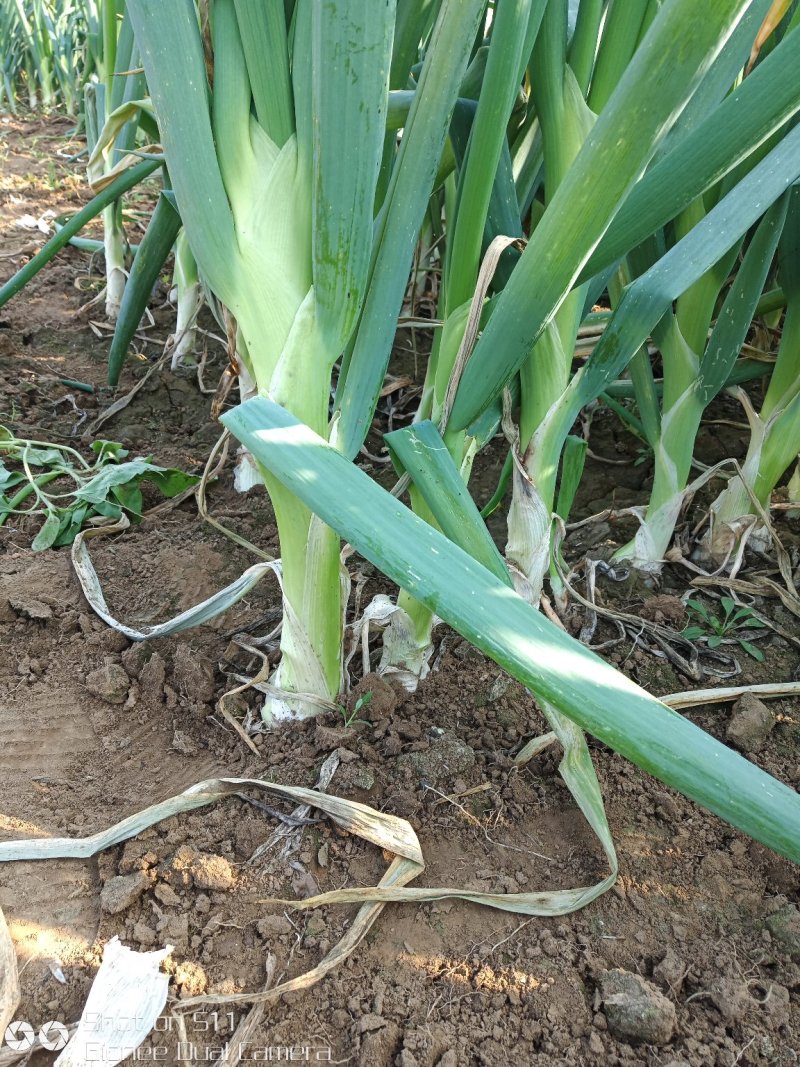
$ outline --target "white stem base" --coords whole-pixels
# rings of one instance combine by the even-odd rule
[[[528,603],[538,607],[543,589],[545,577],[550,567],[551,551],[551,513],[532,479],[516,462],[514,466],[512,497],[507,520],[508,532],[505,556],[516,590]]]
[[[125,264],[127,245],[123,231],[117,225],[114,216],[115,209],[113,205],[104,212],[105,233],[104,238],[104,247],[106,274],[105,305],[106,316],[109,322],[116,322],[118,317],[127,279]]]
[[[362,664],[364,675],[371,671],[369,651],[369,636],[371,632],[382,631],[383,638],[381,659],[375,673],[399,683],[407,692],[415,692],[420,681],[428,675],[434,646],[432,641],[420,642],[416,636],[416,628],[409,614],[385,594],[377,594],[364,610],[361,616],[353,625],[354,639],[345,664],[346,669],[361,644]],[[431,626],[431,632],[439,621],[434,615]]]
[[[116,322],[118,318],[125,286],[126,278],[124,270],[115,268],[107,277],[107,283],[105,293],[105,312],[108,322]]]
[[[430,662],[434,647],[432,642],[419,643],[416,637],[414,624],[408,613],[396,606],[384,633],[382,654],[377,673],[400,683],[407,692],[415,692],[420,681],[426,677],[430,670]]]
[[[176,329],[175,334],[176,342],[171,361],[171,369],[175,370],[178,366],[196,366],[196,323],[203,300],[202,287],[199,282],[188,287],[178,288]]]

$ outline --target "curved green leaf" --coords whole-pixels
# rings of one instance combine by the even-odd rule
[[[225,414],[222,420],[263,465],[366,558],[562,714],[643,768],[783,855],[800,863],[800,796],[657,700],[541,615],[495,575],[414,514],[327,443],[267,398],[257,397]]]
[[[108,359],[108,384],[117,386],[128,348],[146,308],[154,286],[181,228],[181,220],[170,193],[161,192],[158,200],[134,259],[124,291]]]
[[[617,211],[727,40],[748,4],[739,0],[715,0],[699,6],[694,0],[666,0],[549,204],[500,298],[496,308],[467,365],[451,415],[452,429],[462,429],[499,395],[511,375],[523,364],[535,342],[572,287]]]

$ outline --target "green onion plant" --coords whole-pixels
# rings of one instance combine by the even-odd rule
[[[560,713],[552,726],[568,753],[565,776],[571,789],[584,799],[583,812],[601,839],[607,829],[599,791],[594,793],[592,760],[582,758],[585,742],[572,743],[561,728],[562,722],[584,728],[640,766],[778,852],[800,863],[800,798],[795,790],[776,780],[654,698],[539,613],[516,592],[493,543],[478,524],[477,511],[467,503],[457,509],[452,495],[445,499],[439,490],[442,482],[455,486],[462,480],[433,426],[428,424],[429,462],[421,464],[420,483],[430,486],[429,501],[448,501],[438,514],[444,523],[451,515],[456,542],[418,517],[316,434],[267,397],[256,397],[223,416],[223,421],[277,477],[372,562]],[[419,439],[411,451],[421,452]]]
[[[636,542],[619,553],[645,567],[658,566],[668,546],[686,486],[696,432],[704,408],[729,379],[762,290],[786,210],[784,192],[797,176],[796,141],[790,122],[800,103],[795,71],[800,40],[793,29],[732,92],[728,91],[744,64],[767,5],[755,4],[717,13],[726,20],[724,38],[706,21],[703,30],[676,33],[679,5],[666,5],[652,20],[572,162],[551,194],[556,166],[547,167],[547,110],[540,104],[544,205],[530,212],[534,225],[525,251],[498,299],[464,372],[450,419],[450,428],[467,426],[519,372],[521,380],[520,453],[515,462],[508,556],[524,578],[534,603],[551,558],[549,535],[563,446],[582,407],[595,401],[629,365],[643,424],[656,451],[656,484]],[[577,374],[570,372],[583,303],[572,296],[600,293],[605,287],[618,307],[599,345]],[[757,221],[743,198],[763,193],[769,172],[770,194],[754,204],[762,210],[775,201],[749,243],[742,268],[727,293],[726,281],[748,227]],[[652,370],[642,347],[651,334],[661,343],[664,363],[663,413],[657,410]],[[669,43],[691,39],[706,56],[683,68],[673,66]],[[700,224],[715,208],[713,241],[720,259],[710,262],[697,237],[713,228]],[[675,323],[692,321],[700,355],[690,355]],[[566,18],[562,9],[555,41],[563,58]],[[726,297],[709,340],[707,336],[723,287]],[[661,106],[672,113],[672,130],[661,123]],[[600,106],[610,77],[606,72],[604,92],[587,93]],[[700,9],[686,7],[683,18],[700,17]],[[649,320],[646,332],[640,329],[639,312]],[[660,71],[668,86],[658,89]],[[696,274],[701,260],[707,277]],[[557,79],[552,97],[559,100]]]
[[[352,460],[363,445],[381,388],[415,245],[425,220],[436,220],[442,258],[438,332],[426,373],[419,418],[433,418],[465,483],[476,453],[499,427],[504,394],[520,399],[505,402],[513,484],[506,557],[520,589],[535,606],[548,571],[559,594],[551,537],[552,516],[574,493],[584,449],[567,445],[576,416],[627,372],[657,461],[653,494],[634,545],[620,552],[646,568],[663,559],[684,496],[698,423],[710,399],[728,383],[766,281],[787,210],[786,190],[800,172],[792,119],[800,106],[795,67],[800,39],[792,26],[740,77],[769,7],[767,0],[715,0],[701,9],[690,0],[644,5],[630,19],[621,3],[581,2],[572,35],[566,0],[504,0],[488,19],[484,4],[406,2],[361,15],[353,24],[344,4],[317,5],[301,0],[282,12],[245,0],[215,0],[206,12],[183,0],[165,10],[153,0],[128,0],[127,12],[141,54],[186,244],[202,284],[234,323],[243,397],[267,394]],[[281,659],[265,715],[312,714],[332,700],[342,685],[342,636],[346,594],[337,536],[264,469],[281,539],[284,616]],[[417,677],[426,669],[434,615],[404,591],[386,637],[381,668]],[[615,309],[594,352],[576,374],[574,360],[583,313],[606,289]],[[482,258],[498,234],[527,242],[523,251],[508,249],[474,301]],[[646,345],[652,336],[665,364],[660,410]],[[414,484],[412,504],[427,521],[439,524]]]
[[[738,312],[732,323],[721,313],[714,354],[705,367],[716,369],[699,393],[692,384],[698,378],[699,357],[682,376],[693,415],[662,420],[646,344],[651,333],[668,338],[674,299],[679,307],[699,299],[699,263],[716,284],[716,296],[727,282],[727,275],[749,226],[760,218],[745,201],[765,206],[778,199],[798,174],[795,143],[789,125],[800,104],[795,74],[800,38],[788,34],[743,83],[736,84],[767,8],[766,3],[716,8],[717,24],[692,5],[667,5],[657,17],[642,8],[641,22],[623,17],[623,4],[611,5],[606,20],[598,19],[599,5],[583,3],[571,41],[566,4],[549,2],[527,63],[528,114],[512,126],[511,101],[493,127],[515,151],[509,168],[487,143],[479,158],[489,160],[482,212],[460,194],[467,187],[471,156],[461,166],[448,222],[444,278],[439,317],[445,321],[430,360],[420,414],[444,428],[444,440],[466,479],[474,456],[476,440],[468,430],[495,411],[503,389],[518,381],[517,426],[509,426],[513,452],[505,469],[513,480],[506,558],[519,590],[537,605],[548,570],[557,600],[563,596],[550,533],[561,487],[580,477],[578,450],[563,451],[581,409],[599,399],[621,373],[630,372],[643,427],[656,451],[659,476],[633,555],[638,565],[656,567],[669,545],[688,477],[696,429],[689,424],[730,379],[781,228],[774,220],[785,210],[780,203],[765,221],[728,305]],[[502,216],[502,233],[524,237],[522,218],[529,217],[528,248],[482,311],[485,327],[465,367],[455,368],[476,271],[475,248],[484,251]],[[400,605],[406,612],[388,628],[382,666],[420,674],[429,655],[432,615],[401,593]],[[615,305],[623,305],[603,341],[578,373],[573,373],[578,336],[587,305],[606,288]],[[670,407],[682,365],[664,342],[664,408]],[[473,242],[473,259],[462,251],[455,238],[471,225],[473,237],[483,229],[483,245]],[[710,328],[716,302],[707,298],[701,309]],[[721,208],[709,225],[698,226],[718,201]],[[697,49],[675,60],[687,40]],[[444,410],[446,395],[456,393],[452,412]],[[708,259],[708,249],[716,247],[721,264]],[[476,120],[469,147],[478,145]]]
[[[95,184],[101,175],[116,174],[121,163],[135,147],[141,109],[132,106],[145,92],[144,78],[139,67],[139,55],[130,19],[124,8],[124,0],[101,0],[103,50],[98,79],[87,84],[85,91],[86,127],[88,145],[90,152],[89,173]],[[126,285],[129,249],[122,219],[122,200],[117,200],[103,211],[103,234],[106,283],[104,293],[106,318],[113,323],[118,319]]]
[[[716,560],[741,556],[744,533],[766,512],[773,489],[800,451],[799,323],[800,18],[767,0],[496,0],[397,0],[359,5],[342,0],[105,0],[79,33],[93,68],[84,109],[96,200],[65,225],[41,255],[0,290],[0,306],[91,216],[104,210],[107,312],[117,321],[108,378],[116,384],[132,333],[173,247],[178,314],[174,364],[188,362],[201,295],[225,329],[243,401],[221,419],[249,453],[272,501],[280,542],[280,564],[260,565],[280,578],[283,611],[279,665],[267,684],[263,716],[269,723],[341,708],[349,576],[341,558],[343,538],[401,589],[388,613],[379,669],[413,687],[428,668],[434,622],[442,618],[531,690],[549,727],[516,757],[519,763],[555,740],[565,753],[559,770],[607,855],[611,873],[581,897],[584,903],[613,885],[618,865],[584,730],[785,856],[800,862],[800,799],[784,786],[645,692],[538,611],[548,578],[557,609],[567,601],[558,531],[574,503],[589,445],[574,429],[583,412],[601,399],[621,413],[653,452],[654,483],[635,538],[616,555],[649,572],[666,559],[688,493],[698,430],[713,398],[766,369],[740,356],[754,321],[764,315],[780,332],[777,357],[759,409],[741,392],[751,428],[748,457],[714,504],[704,551]],[[356,465],[373,423],[406,293],[412,308],[435,247],[436,329],[414,422],[384,437],[411,504],[409,508]],[[51,470],[29,476],[31,443],[8,439],[21,466],[5,472],[9,516],[32,494],[48,516],[37,548],[71,539],[89,513],[81,502],[78,516],[45,489]],[[17,0],[0,8],[15,64],[43,61],[23,81],[70,104],[52,41]],[[505,551],[498,549],[468,488],[476,456],[502,431],[511,493]],[[123,471],[121,452],[100,469],[75,473],[58,457],[56,476],[91,483],[92,514],[140,513],[139,468]],[[161,165],[164,184],[130,270],[119,196]],[[712,647],[732,639],[757,658],[761,651],[742,637],[759,622],[731,600],[694,635]],[[3,90],[9,104],[20,92],[10,66]],[[258,580],[248,571],[234,595]],[[503,479],[486,510],[503,500]]]
[[[249,0],[216,0],[210,10],[209,34],[214,84],[209,85],[200,18],[191,0],[165,6],[152,0],[129,0],[128,5],[158,120],[166,161],[188,243],[203,282],[235,320],[241,369],[258,392],[271,394],[310,426],[342,447],[352,421],[368,427],[383,379],[412,257],[442,155],[449,119],[468,62],[483,3],[442,0],[435,18],[429,4],[409,4],[401,13],[406,31],[395,40],[395,4],[365,9],[355,22],[347,4],[319,5],[302,0],[286,9]],[[336,696],[342,686],[343,598],[338,536],[265,471],[280,534],[284,609],[280,662],[265,715],[312,714]],[[423,35],[427,48],[399,145],[385,132],[390,75],[407,84]],[[345,404],[331,421],[328,404],[334,366],[344,353],[338,384]]]
[[[2,60],[2,80],[0,84],[0,106],[16,112],[18,103],[22,98],[31,110],[43,109],[49,111],[61,105],[69,116],[77,116],[83,86],[95,70],[98,56],[98,0],[0,0],[0,36]]]
[[[779,278],[787,300],[775,365],[760,409],[757,413],[747,394],[740,388],[736,392],[745,410],[750,430],[750,438],[746,457],[739,473],[733,475],[722,492],[711,505],[711,522],[702,546],[703,552],[717,567],[737,558],[743,538],[755,527],[762,525],[761,519],[779,480],[795,460],[800,442],[800,190],[796,185],[789,194],[787,213],[778,248]]]

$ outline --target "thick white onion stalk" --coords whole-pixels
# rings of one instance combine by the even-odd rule
[[[116,322],[118,317],[127,279],[126,259],[128,247],[124,232],[119,222],[117,205],[112,205],[103,212],[104,232],[104,247],[106,278],[105,297],[105,313],[109,322]]]
[[[180,366],[192,366],[196,363],[195,352],[197,318],[203,303],[203,289],[200,281],[196,264],[183,228],[176,238],[174,278],[177,311],[175,336],[176,340],[171,362],[171,366],[173,370]]]

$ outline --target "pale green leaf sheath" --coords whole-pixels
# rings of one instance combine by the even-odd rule
[[[531,61],[530,75],[544,151],[544,209],[518,264],[497,303],[463,375],[451,416],[450,432],[466,426],[497,397],[510,378],[521,366],[522,399],[520,433],[522,452],[514,466],[514,491],[509,518],[508,558],[533,604],[537,602],[550,561],[549,538],[559,456],[528,446],[541,423],[566,390],[586,290],[571,289],[618,210],[732,34],[747,5],[723,2],[700,13],[696,5],[675,0],[664,4],[637,49],[636,34],[607,34],[597,55],[598,70],[590,99],[601,112],[597,122],[582,98],[581,85],[568,62],[566,4],[548,4]]]
[[[616,558],[629,560],[641,570],[658,570],[669,548],[686,492],[696,437],[705,408],[725,384],[741,349],[776,250],[786,216],[788,198],[785,194],[767,212],[751,240],[735,279],[727,295],[704,352],[700,356],[681,330],[679,320],[668,313],[656,334],[664,354],[665,384],[674,379],[675,396],[666,393],[660,431],[655,447],[655,475],[650,501],[633,542],[617,552]],[[727,269],[725,259],[719,275],[724,280]],[[718,282],[711,285],[712,300],[718,286]]]
[[[569,378],[587,288],[580,286],[571,291],[534,345],[520,372],[521,394],[518,438],[512,478],[512,499],[508,516],[507,559],[518,584],[518,590],[537,607],[551,559],[550,536],[555,486],[540,475],[542,453],[529,447],[532,437],[547,411],[564,394]],[[531,59],[532,93],[541,128],[544,151],[544,195],[549,205],[594,125],[595,115],[585,102],[577,80],[567,60],[567,5],[549,6]],[[607,46],[599,56],[607,56],[610,50]]]

